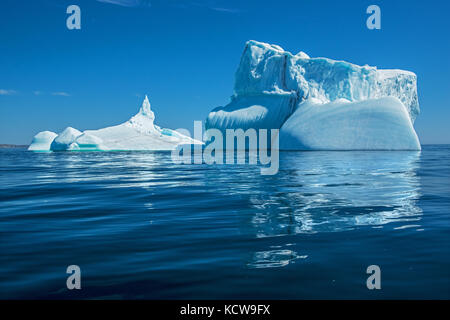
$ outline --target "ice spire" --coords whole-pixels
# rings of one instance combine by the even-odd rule
[[[151,110],[151,106],[147,95],[145,95],[145,98],[140,109],[140,113],[144,115],[151,115],[153,117],[155,116]]]
[[[155,132],[156,130],[154,124],[155,117],[154,113],[151,109],[151,106],[147,95],[145,95],[145,98],[140,108],[138,113],[135,115],[127,122],[129,126],[131,126],[136,129],[140,132],[148,133],[149,132]]]

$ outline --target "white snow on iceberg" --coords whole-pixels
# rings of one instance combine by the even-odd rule
[[[138,113],[126,122],[119,125],[96,130],[88,130],[81,132],[76,129],[69,127],[55,137],[47,149],[43,149],[46,145],[34,143],[35,139],[39,142],[41,133],[35,136],[29,150],[52,151],[123,151],[146,150],[172,150],[181,144],[203,144],[203,143],[170,129],[162,129],[158,126],[154,124],[155,116],[152,110],[147,95]]]
[[[302,150],[328,149],[337,150],[362,149],[377,150],[382,149],[397,150],[410,149],[419,150],[420,145],[412,125],[419,112],[416,75],[412,72],[400,70],[379,70],[375,67],[360,66],[343,61],[337,61],[326,58],[311,58],[303,52],[294,55],[278,46],[254,41],[247,41],[236,75],[234,91],[231,101],[227,106],[215,108],[208,116],[205,125],[207,129],[214,128],[224,131],[228,129],[248,128],[263,129],[281,129],[285,133],[279,136],[281,149]],[[309,137],[300,136],[306,133],[306,129],[300,129],[304,126],[311,129],[313,124],[304,122],[320,119],[327,120],[327,126],[347,123],[350,128],[335,127],[332,131],[340,134],[334,137],[322,135],[315,140],[312,135],[319,131],[308,130]],[[305,101],[314,102],[316,108],[324,108],[313,117],[295,113]],[[372,135],[379,131],[390,132],[400,136]],[[303,141],[321,141],[321,143],[304,145]],[[355,123],[367,124],[366,128],[357,127]],[[339,121],[333,121],[333,114],[339,117]],[[369,111],[362,108],[372,109],[372,116],[368,116]],[[392,100],[380,99],[386,97],[396,98]],[[405,111],[409,122],[404,119]],[[375,124],[381,126],[375,131]],[[289,119],[296,114],[295,120]],[[368,104],[362,102],[371,100]],[[374,107],[379,109],[374,113]],[[329,115],[324,114],[329,111]]]

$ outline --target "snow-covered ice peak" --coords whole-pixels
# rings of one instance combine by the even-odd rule
[[[148,115],[154,118],[154,114],[151,110],[151,106],[147,95],[145,95],[145,98],[140,109],[139,113],[143,114],[144,115]]]
[[[298,53],[297,53],[295,57],[303,59],[310,59],[309,54],[308,56],[305,52],[301,51]]]
[[[154,124],[155,116],[152,110],[151,111],[151,107],[147,94],[140,108],[138,113],[130,119],[127,123],[128,126],[132,127],[140,132],[144,133],[155,132],[159,130]]]

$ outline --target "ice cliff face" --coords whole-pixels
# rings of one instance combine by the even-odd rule
[[[348,102],[353,103],[389,97],[398,99],[406,110],[411,125],[419,113],[416,78],[415,74],[407,71],[397,70],[379,70],[375,67],[355,65],[344,61],[337,61],[325,58],[311,58],[303,52],[294,55],[278,46],[249,40],[246,45],[236,75],[234,94],[231,101],[227,106],[214,109],[208,116],[206,122],[206,128],[215,128],[223,130],[229,128],[251,128],[282,129],[283,125],[294,113],[301,104],[307,101],[315,101],[317,105],[335,102]],[[342,108],[351,108],[352,104],[344,104]],[[400,106],[394,103],[394,109]],[[369,143],[364,148],[371,148]],[[374,141],[380,137],[373,137]],[[302,122],[296,125],[303,126]]]
[[[147,95],[138,113],[126,122],[119,125],[96,130],[87,130],[81,133],[79,130],[69,127],[57,135],[49,131],[38,133],[34,138],[28,150],[39,151],[114,151],[147,150],[173,150],[180,144],[201,144],[202,142],[194,140],[175,131],[170,129],[162,129],[154,124],[155,116],[152,110]]]

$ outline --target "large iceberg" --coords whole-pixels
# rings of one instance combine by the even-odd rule
[[[214,128],[224,131],[228,129],[280,129],[280,149],[290,150],[420,150],[420,144],[412,124],[419,113],[416,75],[412,72],[400,70],[379,70],[375,67],[357,65],[342,61],[337,61],[326,58],[310,58],[304,51],[294,55],[278,46],[249,40],[246,45],[237,71],[233,95],[229,104],[212,110],[206,120],[206,129]]]
[[[195,144],[204,144],[200,141],[197,141],[174,130],[160,127],[154,124],[155,116],[152,110],[147,96],[146,96],[138,113],[126,122],[119,125],[96,130],[87,130],[81,133],[79,130],[69,127],[57,135],[48,131],[37,133],[28,149],[35,151],[120,151],[143,150],[174,150],[178,145]]]

